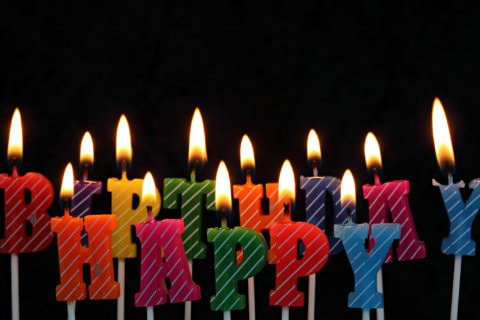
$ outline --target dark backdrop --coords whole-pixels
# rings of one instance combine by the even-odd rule
[[[386,318],[446,319],[449,314],[453,258],[440,253],[440,241],[448,232],[448,221],[438,190],[431,186],[432,177],[441,178],[435,162],[430,123],[433,96],[441,97],[449,116],[457,159],[457,179],[470,180],[478,175],[478,89],[480,85],[480,8],[454,1],[432,5],[397,6],[368,1],[354,4],[306,2],[294,5],[290,2],[224,1],[215,3],[187,1],[160,1],[153,5],[107,3],[99,0],[92,8],[82,3],[57,5],[42,1],[24,5],[14,2],[0,4],[0,152],[5,158],[9,121],[15,106],[21,107],[25,129],[24,171],[38,171],[50,178],[58,190],[64,166],[68,161],[77,162],[80,139],[85,129],[92,131],[96,148],[96,166],[91,177],[102,180],[117,175],[114,156],[114,132],[120,113],[126,113],[132,127],[134,154],[130,177],[141,177],[150,169],[160,186],[164,177],[187,176],[187,144],[189,123],[195,105],[201,106],[206,126],[209,161],[201,176],[213,179],[218,161],[226,159],[234,184],[242,181],[239,165],[239,143],[243,133],[249,133],[255,146],[258,182],[276,181],[282,161],[287,157],[292,160],[296,175],[310,174],[305,159],[305,141],[308,130],[313,126],[320,133],[324,157],[321,173],[340,177],[347,166],[353,169],[358,187],[372,180],[364,167],[363,138],[370,129],[376,133],[382,145],[384,164],[383,180],[404,178],[411,181],[410,201],[419,235],[427,243],[428,257],[424,260],[392,264],[384,267]],[[56,245],[52,244],[45,252],[20,256],[22,319],[66,319],[66,304],[55,302],[55,286],[58,281]],[[360,311],[347,308],[347,293],[353,289],[353,278],[346,256],[340,255],[331,258],[317,277],[317,319],[360,319]],[[478,319],[479,262],[477,257],[464,258],[460,307],[461,319]],[[221,319],[221,313],[209,311],[209,298],[213,293],[213,266],[209,247],[209,259],[195,262],[194,279],[201,285],[203,300],[193,304],[193,319]],[[267,266],[257,277],[257,314],[259,319],[280,319],[280,308],[268,306],[268,293],[274,285],[273,266]],[[145,318],[145,310],[133,307],[133,295],[138,289],[139,260],[127,262],[126,319]],[[77,304],[77,319],[115,319],[115,302],[84,301]],[[0,259],[0,319],[10,318],[9,257],[4,255]],[[183,305],[163,305],[156,309],[157,319],[182,319]],[[95,212],[109,212],[108,197],[96,202]],[[291,319],[306,319],[306,307],[291,310]],[[207,227],[217,224],[214,213],[206,213],[203,224]],[[365,201],[359,200],[361,222],[367,220]],[[303,216],[302,193],[294,219],[301,220]],[[233,319],[246,319],[247,311],[233,312]],[[159,217],[179,217],[175,211],[162,211]],[[61,213],[56,203],[49,211],[52,216]],[[479,225],[475,224],[474,237],[478,240]],[[0,162],[1,171],[8,171],[5,162]],[[242,283],[239,290],[246,291],[246,284]]]

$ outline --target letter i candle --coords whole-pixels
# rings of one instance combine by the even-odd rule
[[[137,248],[132,239],[131,226],[147,220],[146,210],[146,206],[140,198],[142,190],[143,179],[135,179],[129,180],[127,176],[127,166],[131,163],[132,153],[131,140],[129,126],[126,117],[122,115],[117,126],[116,141],[116,158],[118,163],[121,167],[121,179],[111,178],[107,179],[107,189],[111,194],[111,209],[112,213],[116,218],[116,227],[113,232],[112,237],[112,249],[113,257],[118,258],[118,281],[120,285],[120,295],[117,302],[117,320],[124,320],[125,264],[125,259],[131,259],[137,257]],[[155,203],[152,206],[152,213],[154,217],[158,214],[160,207],[160,197],[157,189],[156,191],[157,195]],[[132,206],[134,196],[139,197],[139,204],[135,209]]]
[[[354,291],[349,294],[348,299],[348,306],[351,308],[358,308],[362,309],[362,320],[370,319],[370,309],[383,308],[384,303],[383,298],[383,293],[378,292],[377,279],[377,274],[394,240],[400,238],[400,224],[385,223],[369,225],[366,223],[360,224],[356,224],[350,220],[346,223],[342,225],[338,224],[334,226],[334,232],[335,236],[341,239],[346,253],[354,273],[355,285]],[[356,194],[355,185],[352,173],[347,169],[342,179],[341,190],[341,198],[342,206],[348,208],[352,214],[355,210]],[[369,247],[369,253],[365,247],[365,240],[369,235],[370,231],[370,238],[376,239],[374,245]]]
[[[300,188],[305,191],[305,209],[306,221],[324,230],[326,227],[326,216],[327,212],[326,208],[327,192],[332,199],[333,217],[334,224],[342,224],[346,222],[349,217],[347,210],[341,206],[340,199],[340,179],[330,176],[318,176],[319,167],[321,162],[321,153],[320,142],[315,130],[311,129],[308,135],[307,142],[307,156],[308,162],[313,170],[313,177],[300,176]],[[309,275],[308,292],[308,320],[315,320],[315,298],[316,274]],[[334,255],[343,251],[343,247],[340,239],[335,238],[332,234],[328,236],[330,250],[329,255]],[[351,218],[355,222],[354,214]]]
[[[304,294],[297,289],[297,283],[299,278],[308,276],[317,272],[322,269],[328,259],[329,247],[328,240],[324,232],[317,227],[309,223],[303,222],[297,222],[286,221],[273,223],[270,229],[271,238],[271,242],[276,244],[276,263],[275,268],[276,272],[275,285],[275,289],[270,292],[270,305],[282,306],[282,320],[289,320],[289,307],[300,307],[304,305]],[[295,198],[295,179],[292,167],[287,159],[282,166],[279,179],[279,196],[285,207],[285,213],[292,213],[293,205]],[[299,260],[297,256],[299,242],[303,243],[303,255]]]
[[[57,236],[58,255],[59,261],[60,283],[56,288],[56,295],[57,301],[67,301],[68,320],[75,320],[75,301],[87,299],[86,285],[83,280],[83,263],[89,263],[91,282],[88,288],[88,296],[92,300],[118,299],[120,287],[114,280],[112,249],[112,231],[115,226],[115,217],[109,214],[97,215],[89,215],[84,218],[70,216],[70,204],[74,191],[74,182],[72,166],[69,162],[65,170],[60,193],[60,197],[64,205],[64,213],[62,217],[51,218],[51,229]],[[88,247],[82,246],[81,237],[84,225],[88,239]]]
[[[71,210],[70,214],[75,217],[84,217],[89,213],[91,213],[92,201],[94,196],[102,193],[102,183],[99,181],[92,181],[88,179],[89,167],[93,166],[94,158],[93,141],[90,133],[86,131],[82,139],[80,151],[80,165],[83,170],[83,173],[80,180],[76,180],[74,184],[74,190],[71,201]],[[82,232],[81,239],[83,245],[88,246],[86,233],[84,229]]]
[[[471,236],[472,230],[472,225],[477,215],[480,208],[480,195],[479,180],[475,179],[470,182],[469,187],[473,190],[465,203],[461,194],[461,189],[465,187],[464,181],[453,183],[453,176],[455,168],[455,160],[450,133],[447,120],[446,115],[440,100],[436,98],[433,105],[432,120],[433,135],[437,162],[441,170],[448,178],[448,185],[442,185],[434,179],[432,179],[433,186],[439,187],[448,216],[450,224],[450,228],[448,236],[443,239],[441,249],[444,254],[455,256],[454,263],[452,294],[450,320],[456,320],[458,317],[458,310],[462,261],[462,256],[475,256],[476,245]]]
[[[50,181],[41,174],[29,172],[24,175],[18,175],[18,168],[21,163],[23,152],[23,137],[20,111],[16,109],[12,117],[8,145],[8,161],[12,171],[11,175],[5,174],[0,174],[0,187],[4,193],[4,236],[0,241],[0,253],[10,254],[11,264],[11,296],[12,320],[18,320],[20,316],[19,295],[19,269],[18,254],[23,253],[38,252],[43,250],[53,241],[53,236],[50,230],[50,220],[46,211],[53,202],[54,191]],[[27,233],[27,224],[31,224],[31,233]],[[30,196],[30,200],[25,199],[27,191]]]
[[[148,221],[135,225],[136,232],[141,242],[141,265],[140,290],[135,296],[135,306],[140,307],[147,307],[147,320],[154,320],[154,306],[167,303],[167,297],[174,303],[201,299],[200,288],[192,280],[181,237],[184,230],[184,222],[180,219],[168,219],[156,222],[152,214],[152,207],[156,202],[156,189],[152,174],[148,171],[143,181],[142,200],[147,207]],[[168,291],[165,281],[167,277],[170,281],[170,287]]]
[[[265,240],[262,235],[254,230],[242,227],[228,228],[226,220],[226,215],[230,213],[232,205],[230,179],[225,163],[222,160],[218,168],[216,177],[215,200],[217,210],[221,215],[221,228],[209,228],[207,231],[207,241],[213,243],[214,251],[215,285],[216,290],[215,294],[211,299],[211,309],[215,311],[223,311],[224,320],[231,320],[231,310],[241,310],[245,308],[245,296],[238,293],[237,288],[237,282],[252,277],[262,270],[267,260],[267,248]],[[243,253],[241,260],[237,262],[236,246],[239,244]]]
[[[196,107],[192,120],[190,130],[188,162],[192,168],[190,182],[183,178],[164,178],[164,207],[168,209],[178,209],[180,206],[180,213],[185,225],[185,231],[183,234],[183,242],[188,260],[190,271],[193,276],[193,265],[192,261],[195,259],[205,259],[207,254],[206,245],[202,240],[202,218],[204,209],[203,205],[205,197],[206,210],[215,210],[215,184],[213,180],[196,181],[196,172],[207,162],[207,156],[204,125],[200,111]],[[191,320],[191,302],[186,300],[184,318],[187,320]]]
[[[408,180],[391,181],[381,184],[379,174],[382,168],[382,161],[379,143],[373,133],[369,132],[366,137],[364,147],[365,158],[367,169],[373,172],[374,180],[374,185],[363,184],[363,192],[364,198],[369,202],[369,224],[389,222],[389,213],[391,214],[393,222],[401,224],[401,233],[398,246],[396,249],[397,256],[399,261],[403,261],[426,258],[426,250],[425,243],[419,240],[410,208],[408,200],[408,196],[410,189],[410,185]],[[380,268],[377,277],[378,292],[383,293],[383,282],[382,269]],[[384,320],[384,308],[377,308],[377,320]],[[390,250],[386,258],[385,263],[393,262],[393,257],[392,250]],[[370,239],[370,247],[374,247],[375,239]]]

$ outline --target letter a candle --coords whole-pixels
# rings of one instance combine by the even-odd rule
[[[12,320],[20,319],[19,294],[18,254],[43,251],[54,239],[50,230],[50,220],[46,211],[53,202],[54,191],[50,181],[41,174],[29,172],[24,175],[18,175],[18,168],[21,163],[23,152],[23,137],[20,111],[16,109],[12,117],[8,145],[8,161],[12,171],[11,175],[5,174],[0,174],[0,187],[4,193],[4,236],[0,241],[0,253],[10,254],[11,262],[11,296]],[[27,224],[31,225],[31,232],[27,233]],[[29,202],[26,197],[27,192],[30,196]]]
[[[141,197],[143,179],[135,179],[129,180],[127,176],[127,166],[131,163],[132,153],[131,140],[129,126],[126,117],[122,115],[118,124],[116,136],[116,159],[121,168],[121,179],[111,178],[107,179],[107,189],[111,194],[111,207],[112,213],[116,218],[116,227],[113,232],[112,237],[112,252],[114,257],[118,259],[118,281],[120,285],[120,295],[117,304],[117,320],[124,320],[125,260],[137,257],[136,244],[133,243],[131,231],[131,226],[145,221],[149,218],[145,213],[147,208],[144,202],[140,199],[139,204],[136,208],[132,208],[133,196]],[[156,191],[157,195],[155,203],[152,206],[152,211],[153,217],[157,215],[160,208],[160,197],[157,189]]]
[[[164,178],[164,198],[163,200],[165,209],[176,209],[180,207],[180,213],[185,225],[185,231],[183,234],[183,242],[189,263],[192,276],[193,274],[193,265],[192,261],[195,259],[205,259],[207,254],[206,245],[201,239],[202,229],[203,201],[205,197],[206,210],[215,210],[215,184],[213,180],[196,181],[196,172],[207,162],[207,156],[204,127],[202,117],[198,108],[196,108],[192,119],[190,130],[188,160],[189,164],[192,168],[190,182],[182,178]],[[185,312],[184,316],[185,320],[191,320],[191,301],[185,302]]]
[[[382,168],[382,161],[379,143],[373,133],[369,132],[366,137],[364,147],[365,158],[367,169],[373,172],[374,178],[374,185],[363,184],[363,192],[364,198],[368,200],[369,206],[369,224],[389,222],[389,213],[391,214],[393,222],[401,224],[401,233],[398,246],[396,250],[397,256],[399,261],[419,259],[425,258],[426,254],[426,248],[424,242],[420,241],[416,230],[415,225],[408,201],[408,196],[410,189],[410,185],[408,180],[391,181],[381,184],[379,174]],[[383,282],[382,269],[380,268],[377,277],[378,292],[383,293]],[[377,308],[377,320],[384,320],[384,308]],[[391,249],[386,258],[385,263],[393,262],[393,255]],[[375,240],[370,238],[370,247],[374,246]]]
[[[475,256],[476,245],[471,236],[473,222],[480,208],[480,189],[478,180],[474,180],[468,185],[472,190],[471,194],[465,203],[462,197],[461,190],[466,184],[462,181],[455,183],[453,181],[453,177],[455,166],[455,160],[450,133],[446,116],[442,105],[439,99],[435,98],[433,106],[432,119],[433,136],[437,161],[441,170],[448,178],[448,185],[443,185],[432,178],[432,183],[440,190],[450,223],[450,228],[449,235],[443,239],[441,249],[444,254],[455,256],[450,319],[456,320],[458,316],[458,309],[462,261],[462,256]]]
[[[350,221],[342,225],[338,224],[334,226],[334,232],[335,236],[341,239],[354,274],[355,282],[355,290],[348,295],[348,306],[351,308],[358,308],[362,309],[362,320],[370,319],[370,309],[383,308],[383,294],[378,292],[377,279],[377,274],[394,240],[400,237],[400,224],[385,223],[369,225],[367,223],[357,224]],[[348,208],[352,214],[355,210],[356,196],[354,179],[350,170],[346,170],[342,179],[341,190],[341,196],[342,206]],[[368,253],[365,247],[365,240],[369,235],[370,231],[370,238],[375,239],[374,247],[370,246]]]
[[[298,291],[297,286],[298,278],[308,276],[317,272],[324,266],[328,258],[329,248],[328,240],[324,232],[317,227],[309,223],[303,222],[297,222],[285,221],[273,223],[270,229],[271,238],[271,242],[276,244],[276,270],[275,289],[270,292],[270,305],[282,306],[282,320],[288,320],[289,316],[289,307],[300,307],[304,305],[304,294]],[[292,167],[287,159],[282,166],[279,179],[279,196],[285,207],[285,213],[292,213],[293,205],[295,198],[295,179]],[[298,259],[298,245],[300,241],[303,245],[303,255],[301,259]]]
[[[215,311],[223,311],[224,320],[231,320],[231,310],[241,310],[245,308],[245,296],[238,293],[237,288],[237,282],[252,277],[262,270],[267,260],[267,248],[265,240],[261,234],[251,229],[242,227],[228,228],[226,220],[226,215],[230,213],[232,205],[230,179],[225,163],[221,161],[218,168],[216,177],[215,200],[217,209],[221,214],[221,228],[208,228],[207,235],[208,242],[213,242],[214,251],[215,285],[216,291],[215,295],[211,298],[211,309]],[[236,247],[239,244],[243,253],[241,261],[237,262]]]
[[[305,191],[305,208],[306,221],[324,230],[326,227],[326,219],[327,209],[326,202],[328,193],[332,199],[333,219],[334,224],[341,224],[347,221],[350,217],[346,209],[341,206],[340,199],[340,179],[332,176],[318,176],[319,167],[321,163],[321,153],[320,142],[315,130],[311,129],[308,135],[307,142],[307,156],[308,162],[313,170],[313,177],[300,176],[300,188]],[[315,316],[315,297],[316,275],[315,273],[309,276],[308,291],[308,320],[314,320]],[[330,255],[334,255],[343,251],[341,240],[329,235],[328,237],[330,249]],[[354,221],[355,221],[355,215],[350,218]]]
[[[119,295],[119,285],[114,280],[113,261],[111,245],[112,241],[112,231],[115,226],[115,217],[109,214],[97,215],[90,215],[83,218],[70,216],[70,204],[74,191],[74,182],[72,166],[69,162],[65,170],[60,193],[60,197],[64,205],[64,213],[62,217],[51,218],[51,229],[57,236],[60,277],[60,283],[56,288],[56,297],[58,301],[67,301],[68,320],[75,320],[75,301],[87,299],[86,285],[83,280],[83,264],[88,263],[90,267],[90,273],[91,281],[88,287],[88,295],[91,300],[99,300],[116,299]],[[88,239],[88,247],[82,246],[81,237],[84,225]]]
[[[140,307],[147,307],[147,320],[154,320],[154,306],[167,303],[167,295],[172,303],[196,300],[201,298],[199,286],[193,283],[181,237],[184,230],[184,225],[182,219],[169,219],[157,221],[153,218],[152,207],[156,202],[156,189],[152,174],[148,171],[143,181],[142,200],[147,207],[148,221],[135,225],[136,232],[141,242],[141,264],[140,291],[135,294],[135,306]],[[165,281],[167,277],[170,281],[170,286],[168,290]]]

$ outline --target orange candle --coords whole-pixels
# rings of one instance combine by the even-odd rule
[[[83,300],[87,298],[86,285],[83,280],[83,264],[89,263],[91,282],[88,288],[89,298],[93,300],[116,299],[120,292],[118,283],[114,282],[113,262],[111,245],[112,241],[112,231],[115,226],[115,217],[111,215],[93,215],[85,217],[85,228],[88,239],[88,247],[83,247],[80,238],[84,223],[82,218],[74,217],[70,215],[69,203],[73,194],[73,170],[71,164],[68,164],[65,170],[60,196],[66,203],[63,216],[51,218],[51,229],[57,236],[60,277],[60,283],[56,288],[56,296],[58,301],[73,302],[77,300]]]

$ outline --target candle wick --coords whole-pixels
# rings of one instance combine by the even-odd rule
[[[227,213],[226,211],[222,211],[221,226],[223,228],[228,228],[227,220],[226,217]]]
[[[151,206],[147,206],[148,221],[151,222],[155,221],[154,220],[154,218],[152,212],[152,208]]]
[[[247,170],[246,177],[246,183],[248,184],[252,184],[252,180],[251,175]]]
[[[313,166],[313,176],[316,177],[317,177],[319,173],[317,164],[315,163]]]
[[[65,197],[64,202],[64,215],[65,217],[69,217],[70,215],[70,203],[69,199],[66,199]]]
[[[448,176],[448,184],[450,185],[454,183],[453,180],[453,175],[449,173]]]
[[[380,185],[381,183],[380,177],[379,176],[377,172],[375,172],[374,175],[374,179],[375,185]]]
[[[190,177],[191,182],[196,182],[196,170],[194,167],[191,172]]]
[[[18,177],[18,170],[16,165],[13,165],[12,170],[12,176],[16,177],[17,175]]]
[[[88,180],[88,167],[86,164],[84,167],[82,178],[82,180],[86,180],[84,181]]]

